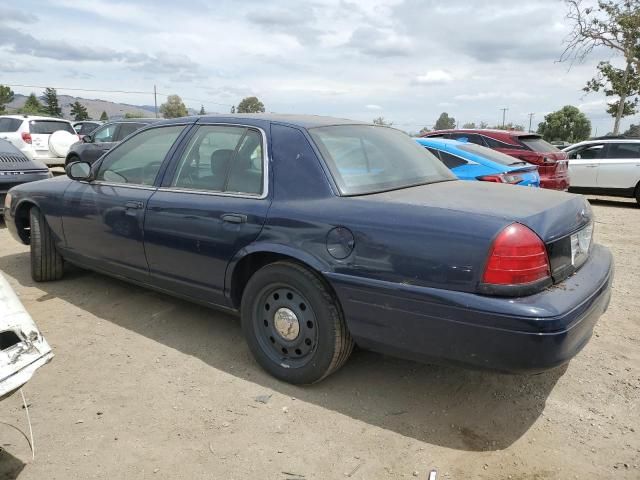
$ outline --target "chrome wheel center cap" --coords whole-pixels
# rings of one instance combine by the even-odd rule
[[[277,310],[274,315],[274,326],[279,335],[283,338],[290,341],[295,339],[299,336],[300,327],[298,319],[295,313],[288,308],[282,307]]]

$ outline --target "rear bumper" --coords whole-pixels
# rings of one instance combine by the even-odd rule
[[[501,298],[364,279],[331,273],[327,274],[341,301],[349,328],[355,340],[362,347],[397,356],[428,362],[457,364],[517,373],[535,373],[564,364],[576,355],[590,339],[595,323],[609,305],[613,275],[613,263],[611,253],[604,247],[595,245],[588,261],[576,274],[558,285],[534,295],[518,298]]]

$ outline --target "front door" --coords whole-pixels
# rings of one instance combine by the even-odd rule
[[[170,168],[174,173],[149,200],[144,228],[145,248],[153,284],[207,302],[224,305],[224,279],[228,263],[238,251],[256,239],[262,229],[269,206],[267,191],[267,163],[262,132],[257,129],[226,125],[202,125],[193,133],[182,153]]]
[[[109,153],[96,167],[95,181],[89,182],[75,182],[65,191],[62,222],[66,241],[65,257],[93,267],[141,281],[148,280],[148,267],[144,253],[143,234],[144,215],[149,200],[156,188],[154,184],[161,166],[171,147],[185,126],[167,126],[144,131],[123,143]]]
[[[569,152],[569,167],[570,185],[573,187],[596,188],[597,184],[597,171],[605,150],[603,144],[591,144]]]

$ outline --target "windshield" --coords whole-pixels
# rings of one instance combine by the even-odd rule
[[[367,125],[342,125],[311,128],[309,132],[318,147],[343,195],[354,195],[365,194],[448,180],[457,179],[439,160],[405,134],[392,128]]]
[[[551,144],[547,142],[540,137],[534,136],[529,137],[525,136],[521,136],[517,139],[532,151],[543,153],[556,153],[561,151]]]
[[[525,164],[526,162],[489,148],[474,144],[469,143],[462,145],[455,145],[459,149],[483,157],[499,164],[508,166]]]

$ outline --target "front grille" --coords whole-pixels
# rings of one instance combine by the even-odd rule
[[[30,161],[24,156],[20,155],[8,154],[0,154],[0,163],[25,163]]]

